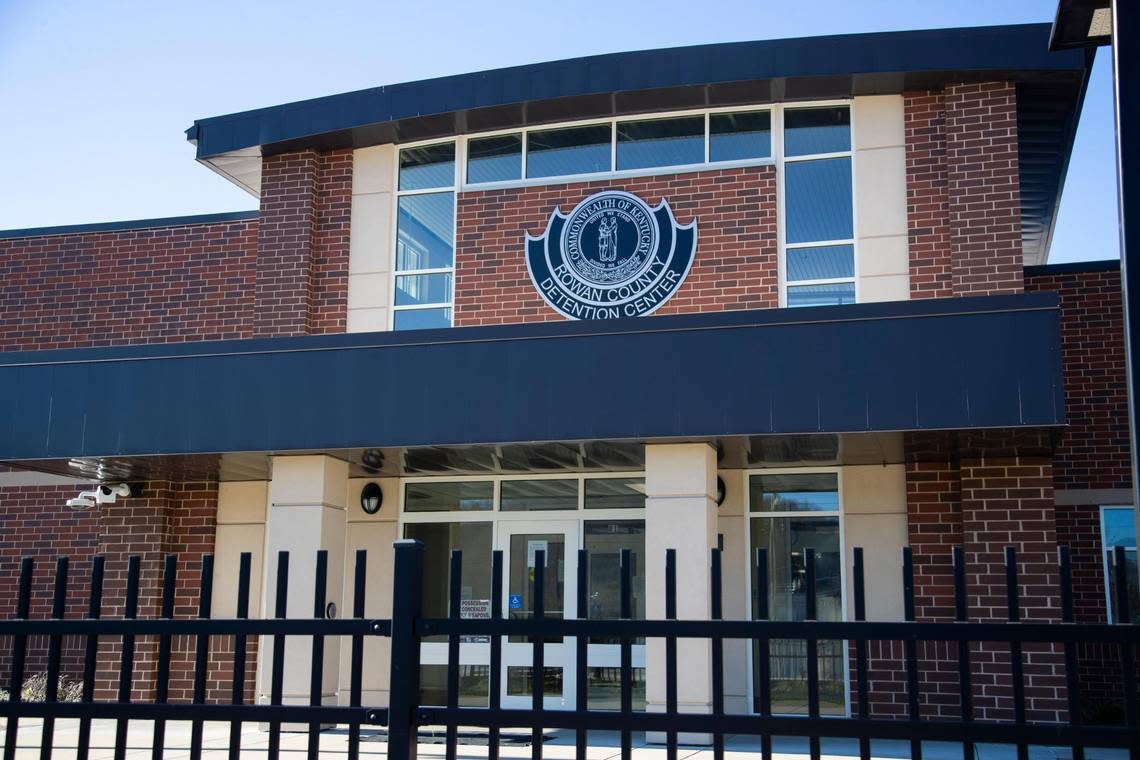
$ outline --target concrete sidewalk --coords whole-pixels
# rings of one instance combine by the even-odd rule
[[[23,719],[19,724],[17,758],[31,760],[39,757],[43,722],[38,719]],[[99,720],[93,722],[89,760],[110,760],[113,756],[115,721]],[[58,720],[53,733],[53,758],[68,760],[75,758],[78,720]],[[163,757],[169,760],[189,758],[190,723],[168,722]],[[203,757],[218,760],[227,757],[229,742],[229,723],[205,723]],[[148,721],[134,721],[129,725],[127,759],[140,760],[151,757],[152,727]],[[591,732],[588,760],[617,760],[620,756],[619,736],[613,732]],[[575,754],[573,731],[549,731],[542,755],[551,760],[573,760]],[[347,758],[348,729],[334,728],[320,733],[321,758]],[[759,741],[757,737],[727,736],[725,760],[759,760]],[[241,758],[264,758],[269,734],[250,724],[241,731]],[[529,731],[509,730],[499,752],[502,758],[530,759]],[[384,729],[364,727],[359,755],[367,760],[387,757]],[[804,760],[808,754],[807,739],[776,737],[773,742],[774,760]],[[848,760],[858,757],[858,744],[856,740],[822,739],[823,760]],[[485,739],[480,743],[480,731],[473,728],[458,749],[459,760],[477,760],[488,757]],[[924,760],[962,760],[959,743],[932,742],[923,744]],[[910,757],[909,745],[906,741],[876,741],[872,743],[873,757],[890,760]],[[308,738],[306,733],[282,733],[282,757],[298,759],[305,756]],[[666,760],[666,749],[660,745],[646,746],[643,733],[634,733],[633,760]],[[978,745],[974,756],[980,760],[1017,760],[1014,746]],[[1030,760],[1071,760],[1071,754],[1067,748],[1031,747]],[[418,757],[433,760],[446,756],[440,729],[439,737],[419,744]],[[678,760],[712,760],[711,748],[681,746]],[[1126,760],[1127,751],[1086,749],[1086,760]],[[0,732],[6,727],[0,719]]]

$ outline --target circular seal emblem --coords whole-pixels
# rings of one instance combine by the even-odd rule
[[[658,226],[651,209],[638,197],[619,191],[606,191],[592,196],[574,209],[563,228],[561,244],[566,256],[566,263],[574,274],[584,282],[597,286],[608,287],[631,281],[647,269],[659,238]]]
[[[686,225],[678,225],[666,199],[653,209],[642,199],[628,192],[607,189],[581,201],[568,215],[554,208],[544,233],[537,238],[527,234],[527,265],[533,283],[546,302],[565,316],[575,319],[590,319],[640,316],[656,310],[678,289],[690,269],[696,251],[696,219]]]

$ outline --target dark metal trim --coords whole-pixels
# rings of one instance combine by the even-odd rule
[[[1033,277],[1075,273],[1120,271],[1120,259],[1079,262],[1069,262],[1031,266],[1024,267],[1024,277]]]
[[[9,239],[89,233],[141,230],[167,227],[201,225],[253,220],[259,217],[259,210],[250,210],[196,215],[67,225],[18,229],[0,230],[0,240]]]

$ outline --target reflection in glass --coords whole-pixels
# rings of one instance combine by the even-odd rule
[[[449,303],[451,299],[451,290],[452,274],[448,272],[422,275],[405,275],[396,277],[395,305],[416,305],[438,303]]]
[[[589,509],[620,509],[645,507],[645,479],[640,477],[624,477],[620,478],[593,478],[585,480],[584,499],[584,508]]]
[[[471,139],[468,143],[467,184],[473,184],[521,179],[522,169],[522,138],[520,134],[513,134]]]
[[[621,566],[620,561],[621,550],[630,549],[632,562],[631,609],[632,619],[645,619],[645,582],[643,557],[645,552],[645,520],[600,520],[585,522],[584,548],[588,551],[589,565],[588,569],[587,612],[588,619],[617,619],[621,617],[620,593]],[[595,644],[620,644],[620,638],[593,637],[589,642]],[[638,638],[633,643],[644,644],[644,638]]]
[[[787,287],[787,307],[803,307],[850,304],[855,303],[855,283],[838,283]]]
[[[617,169],[621,170],[704,163],[704,116],[693,116],[680,118],[622,122],[617,122]]]
[[[843,158],[786,163],[785,170],[786,211],[786,243],[800,243],[849,239],[853,236],[853,220],[851,158]]]
[[[489,667],[485,665],[459,665],[459,676],[458,705],[462,707],[488,707],[489,683]],[[421,704],[432,706],[447,706],[447,665],[420,665],[420,686]]]
[[[1125,549],[1125,563],[1129,601],[1129,623],[1140,623],[1140,578],[1137,560],[1137,552],[1135,548]],[[1108,579],[1108,599],[1110,606],[1110,619],[1114,622],[1120,622],[1117,614],[1119,602],[1118,591],[1116,580],[1116,569],[1115,552],[1109,550],[1107,559]]]
[[[533,692],[533,669],[529,666],[507,666],[507,696],[531,696]],[[543,671],[543,697],[561,697],[563,689],[563,668],[547,667]]]
[[[787,281],[817,280],[850,277],[854,277],[854,249],[852,245],[839,245],[805,248],[790,248],[786,250],[787,273]]]
[[[568,510],[576,510],[578,505],[578,481],[574,479],[560,479],[556,480],[541,479],[537,480],[504,480],[501,484],[500,507],[501,511]]]
[[[413,190],[454,186],[455,179],[455,144],[451,142],[446,143],[403,149],[400,153],[399,190]]]
[[[823,108],[799,108],[787,109],[784,113],[784,155],[795,156],[850,151],[850,109],[844,106]]]
[[[834,473],[796,473],[792,474],[754,474],[749,479],[751,512],[762,512],[839,511],[838,476]]]
[[[545,534],[515,534],[510,536],[508,565],[509,569],[508,594],[519,598],[518,604],[508,604],[509,619],[529,619],[533,617],[536,596],[535,583],[535,568],[539,551],[545,553],[543,592],[544,618],[562,618],[564,613],[564,602],[566,559],[565,535],[561,533]],[[510,636],[509,642],[524,642],[528,638],[524,636]],[[550,637],[547,642],[560,642],[562,637]]]
[[[587,708],[593,710],[621,710],[621,670],[617,667],[587,667]],[[646,704],[645,668],[631,668],[632,709],[636,711],[645,711]]]
[[[447,192],[421,195],[406,196],[399,198],[396,271],[442,268],[453,266],[454,214],[454,193]]]
[[[399,310],[394,312],[394,330],[434,329],[439,328],[447,328],[451,326],[452,308],[435,308],[433,309]]]
[[[405,525],[405,538],[420,540],[424,545],[423,588],[423,613],[425,617],[438,618],[447,617],[450,581],[449,566],[452,550],[462,551],[462,580],[461,599],[482,601],[490,609],[491,522],[452,522],[448,523],[409,523]],[[424,641],[447,641],[446,635],[426,637]]]
[[[815,549],[817,620],[837,621],[842,619],[839,529],[838,517],[805,516],[801,517],[758,517],[751,519],[751,545],[753,549],[766,548],[769,567],[769,609],[771,620],[804,620],[806,616],[805,549]],[[771,640],[769,647],[770,686],[773,712],[803,714],[808,712],[806,644],[803,640]],[[845,707],[843,641],[824,641],[818,643],[820,714],[843,714]],[[758,641],[754,646],[754,710],[759,711],[760,649]],[[758,578],[753,568],[753,617],[759,617]]]
[[[1135,512],[1130,506],[1122,508],[1107,508],[1103,510],[1104,533],[1103,544],[1105,548],[1120,546],[1127,547],[1136,547]]]
[[[405,487],[405,512],[476,511],[491,510],[493,505],[493,493],[494,483],[490,481],[453,482],[447,481],[439,482],[429,481],[425,482],[408,483]]]
[[[608,124],[529,132],[527,138],[527,178],[533,178],[602,172],[611,170],[612,125]]]
[[[709,126],[709,157],[711,162],[734,161],[771,157],[771,117],[769,111],[751,111],[753,112],[711,114]]]

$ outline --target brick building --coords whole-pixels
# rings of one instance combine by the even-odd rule
[[[1017,548],[1024,620],[1059,621],[1057,546],[1072,549],[1078,622],[1108,619],[1107,548],[1127,544],[1135,558],[1119,269],[1115,262],[1048,265],[1051,234],[1091,62],[1084,51],[1049,52],[1047,24],[812,38],[616,54],[410,83],[197,121],[187,132],[201,161],[261,200],[259,212],[0,232],[0,603],[11,606],[20,556],[106,556],[108,614],[122,608],[126,557],[140,554],[146,576],[140,615],[158,614],[163,556],[179,553],[175,615],[193,615],[202,557],[213,553],[214,615],[233,616],[239,554],[253,553],[252,614],[268,614],[278,551],[331,556],[327,596],[349,609],[352,553],[369,550],[368,616],[387,614],[392,540],[415,537],[427,545],[430,613],[444,611],[449,551],[465,551],[463,600],[489,609],[489,552],[505,551],[511,613],[528,611],[527,569],[539,548],[559,570],[546,594],[548,611],[575,597],[577,548],[589,549],[591,614],[614,614],[617,550],[629,547],[637,557],[635,615],[661,618],[664,549],[678,550],[680,617],[709,616],[708,549],[724,542],[727,617],[749,618],[759,595],[748,557],[767,548],[774,616],[804,615],[804,550],[816,551],[819,618],[851,617],[851,549],[866,547],[870,618],[901,619],[900,549],[913,549],[918,620],[954,619],[951,547],[964,548],[971,620],[1004,619],[1002,550]],[[1032,720],[1065,719],[1064,659],[1045,647],[1027,677]],[[924,648],[923,713],[947,718],[958,710],[954,664],[947,651]],[[773,642],[776,709],[803,711],[806,656],[801,642]],[[873,653],[871,704],[876,715],[904,714],[898,651],[887,641]],[[848,655],[840,642],[820,642],[823,712],[852,710]],[[1011,708],[1000,658],[975,658],[977,717],[1006,718]],[[682,641],[682,709],[708,710],[711,686],[708,648]],[[1109,653],[1082,649],[1080,683],[1091,715],[1116,701]],[[733,641],[725,684],[728,710],[754,710],[755,652]],[[653,709],[665,701],[659,642],[635,647],[638,703]],[[574,648],[548,644],[548,707],[572,706]],[[617,646],[590,645],[590,699],[613,701]],[[529,703],[527,659],[504,645],[504,704]],[[94,482],[135,484],[135,495],[79,512],[64,504]],[[487,698],[487,653],[473,645],[464,660],[464,701]],[[365,701],[386,701],[387,650],[369,641]],[[347,647],[326,646],[325,699],[345,699]],[[442,694],[445,644],[425,643],[421,670],[428,698]],[[112,693],[118,653],[112,643],[100,651],[99,689]],[[51,598],[46,560],[34,585],[34,613],[47,614]],[[139,650],[139,692],[153,687],[154,652]],[[308,697],[309,673],[289,670],[286,695]],[[254,650],[247,685],[264,697],[268,682]],[[380,486],[380,508],[365,512],[360,494],[372,482]],[[73,586],[67,615],[84,614],[84,587]],[[189,696],[184,666],[174,672],[172,699]],[[228,674],[216,668],[210,694],[228,698]],[[175,641],[176,662],[189,663],[193,642]],[[290,609],[309,615],[312,598],[294,593]],[[78,668],[79,642],[67,643],[68,667]]]

